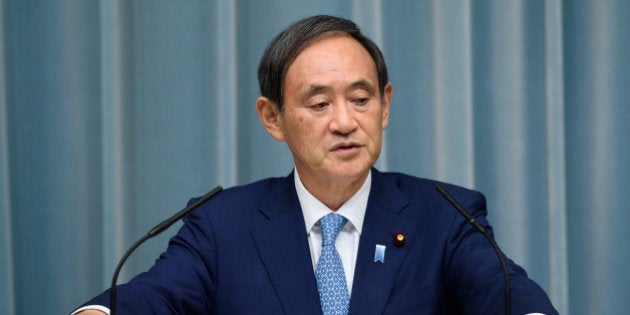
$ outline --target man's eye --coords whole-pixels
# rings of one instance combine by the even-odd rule
[[[318,103],[310,106],[312,109],[317,110],[321,110],[327,107],[328,104],[323,102],[322,103]]]
[[[368,103],[369,99],[370,98],[358,98],[354,100],[354,103],[358,105],[364,105]]]

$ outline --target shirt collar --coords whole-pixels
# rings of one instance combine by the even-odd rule
[[[345,203],[335,212],[346,218],[361,235],[363,222],[365,215],[371,184],[371,170],[363,184],[359,190]],[[319,219],[333,211],[312,195],[304,186],[295,168],[294,177],[295,186],[305,221],[307,233],[310,233],[311,229],[319,220]]]

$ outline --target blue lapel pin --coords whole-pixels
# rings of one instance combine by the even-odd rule
[[[377,244],[375,248],[374,262],[377,262],[384,263],[385,253],[386,247],[385,245]]]

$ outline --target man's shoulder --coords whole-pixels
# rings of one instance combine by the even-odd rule
[[[414,199],[420,198],[426,203],[427,198],[443,200],[443,198],[438,192],[436,187],[439,185],[445,189],[459,200],[468,198],[472,195],[478,195],[483,198],[483,194],[471,188],[467,188],[456,183],[450,183],[432,179],[415,176],[399,172],[384,172],[374,171],[374,184],[382,186],[381,189],[387,189],[384,187],[395,187],[409,198]]]
[[[471,190],[460,185],[453,183],[449,183],[434,179],[427,178],[411,175],[406,173],[390,171],[386,172],[382,172],[374,169],[373,173],[376,180],[382,179],[395,182],[397,186],[414,186],[431,188],[433,189],[437,185],[447,186],[459,190]]]
[[[295,190],[291,175],[284,177],[271,177],[257,180],[246,184],[233,186],[225,189],[213,198],[201,206],[202,212],[205,212],[220,216],[231,213],[239,213],[243,214],[252,212],[250,210],[256,210],[261,203],[272,194],[273,191],[280,190],[283,192],[290,193]],[[194,198],[190,200],[189,204],[197,200],[199,198]]]
[[[383,178],[387,180],[394,181],[400,185],[408,185],[423,186],[434,185],[438,181],[431,179],[425,178],[412,175],[400,172],[395,172],[391,171],[383,172],[375,170],[373,172],[375,179]]]
[[[290,188],[289,184],[292,184],[292,175],[282,177],[270,177],[262,179],[256,180],[252,182],[246,184],[238,185],[228,188],[224,192],[227,198],[241,198],[245,196],[254,196],[259,195],[263,196],[267,194],[275,188],[279,186],[286,186]]]

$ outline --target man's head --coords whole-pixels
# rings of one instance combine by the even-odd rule
[[[317,15],[298,21],[290,26],[274,38],[265,51],[261,59],[258,70],[258,77],[261,94],[274,102],[281,112],[283,112],[285,75],[289,67],[295,59],[306,47],[323,38],[346,34],[354,39],[362,45],[374,61],[379,82],[379,91],[382,96],[385,86],[388,82],[387,68],[381,51],[373,41],[363,35],[355,23],[346,19],[324,15]]]
[[[259,75],[263,95],[256,100],[256,109],[261,122],[274,139],[286,142],[293,155],[295,166],[306,188],[333,210],[339,206],[362,184],[381,151],[383,130],[388,126],[389,106],[393,91],[392,85],[387,80],[387,71],[381,53],[374,43],[362,35],[353,22],[329,16],[316,16],[293,24],[273,41],[262,58]]]
[[[380,153],[382,141],[382,131],[388,126],[389,108],[393,87],[387,80],[385,66],[376,46],[360,34],[353,23],[341,19],[326,17],[313,17],[293,25],[273,42],[262,63],[273,65],[277,78],[271,76],[261,81],[270,80],[268,86],[276,86],[282,93],[276,91],[277,96],[260,96],[256,102],[256,108],[262,124],[275,140],[286,142],[293,156],[296,168],[302,181],[308,190],[333,210],[345,201],[364,181]],[[341,25],[348,29],[356,30],[351,34],[331,25]],[[276,57],[275,50],[286,50],[294,53],[283,53]],[[271,97],[282,98],[282,107]],[[314,31],[308,27],[319,29],[318,36],[313,36]],[[303,41],[295,34],[306,34]],[[323,25],[316,25],[318,21],[323,21]],[[380,72],[377,59],[381,61]],[[291,42],[289,46],[280,43]],[[370,50],[366,49],[366,41]]]

